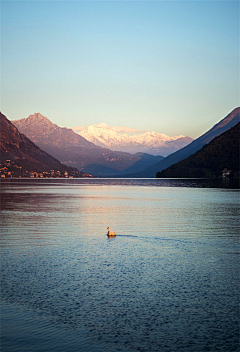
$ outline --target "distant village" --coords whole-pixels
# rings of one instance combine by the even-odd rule
[[[27,170],[21,166],[17,165],[14,161],[8,160],[6,160],[6,162],[0,164],[0,177],[3,178],[19,178],[23,177],[30,178],[81,178],[86,177],[90,178],[94,176],[77,171],[79,170],[74,169],[69,172],[67,171],[62,172],[58,170],[49,170],[41,172],[36,172],[31,170]]]

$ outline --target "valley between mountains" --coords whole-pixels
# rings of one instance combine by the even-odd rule
[[[127,174],[140,172],[154,164],[160,161],[164,158],[161,154],[157,154],[157,149],[169,154],[174,149],[180,150],[181,146],[189,143],[193,139],[181,136],[172,138],[165,135],[155,134],[150,138],[150,134],[140,135],[138,140],[133,136],[120,135],[112,131],[106,131],[106,129],[92,128],[88,129],[88,140],[71,129],[59,127],[48,119],[39,113],[36,113],[26,118],[12,122],[24,136],[25,135],[40,148],[65,164],[69,166],[76,167],[79,171],[98,176],[122,176]],[[155,149],[154,155],[146,152],[150,149]],[[136,150],[134,154],[123,150]],[[91,135],[89,130],[94,131]],[[139,142],[142,137],[142,143]],[[111,144],[111,149],[108,148]]]
[[[94,126],[83,129],[79,134],[68,128],[61,128],[39,113],[34,114],[20,120],[11,121],[0,112],[1,141],[0,148],[2,177],[12,177],[11,171],[7,172],[9,165],[17,170],[25,170],[24,176],[28,172],[45,172],[46,177],[66,177],[66,173],[72,177],[88,177],[92,175],[99,177],[140,177],[155,178],[157,173],[162,177],[179,177],[183,172],[176,173],[174,168],[164,173],[160,172],[195,154],[217,137],[223,135],[223,138],[219,139],[201,154],[201,162],[193,161],[180,165],[184,171],[184,177],[190,177],[195,174],[213,177],[221,174],[222,168],[230,167],[238,174],[238,162],[234,160],[239,158],[239,133],[237,129],[225,135],[223,134],[238,124],[240,119],[240,108],[238,107],[217,123],[208,131],[195,140],[182,136],[171,137],[153,132],[148,132],[136,135],[121,134]],[[210,172],[201,170],[214,163],[210,159],[214,156],[215,169]],[[198,168],[197,174],[192,171],[193,165]],[[160,150],[165,156],[158,154]],[[134,151],[134,153],[127,152],[126,150]],[[177,150],[171,153],[172,149]]]

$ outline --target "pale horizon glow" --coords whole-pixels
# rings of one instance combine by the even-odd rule
[[[66,127],[97,125],[103,123],[122,132],[129,128],[138,131],[153,131],[171,136],[181,135],[197,138],[218,122],[239,105],[239,1],[23,1],[1,1],[1,111],[11,120],[17,120],[38,112],[59,126]]]

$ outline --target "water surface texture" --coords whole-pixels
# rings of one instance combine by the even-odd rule
[[[175,181],[147,180],[23,180],[1,180],[1,288],[2,310],[2,351],[23,351],[99,352],[108,351],[177,352],[218,351],[226,352],[239,351],[239,190],[226,188],[210,188],[209,184],[188,180]],[[117,237],[108,239],[106,235],[108,226],[117,233]]]

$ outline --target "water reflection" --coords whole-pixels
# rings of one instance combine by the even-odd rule
[[[239,229],[238,213],[239,209],[238,191],[229,189],[186,187],[154,187],[154,181],[124,181],[121,186],[118,180],[111,181],[109,186],[106,180],[83,181],[67,180],[11,181],[2,184],[1,192],[2,200],[1,247],[2,265],[0,286],[2,299],[15,307],[25,308],[35,316],[42,317],[46,322],[45,327],[31,322],[32,316],[26,327],[29,332],[39,328],[38,337],[44,329],[44,336],[57,336],[62,329],[64,335],[69,330],[74,341],[82,339],[79,344],[86,347],[93,339],[101,351],[169,351],[173,352],[212,351],[238,351],[239,262],[237,252]],[[118,236],[108,239],[106,235],[107,225],[113,228]],[[49,339],[49,350],[54,350],[54,339]],[[60,351],[71,351],[71,342]],[[26,317],[22,312],[17,318],[21,322]],[[20,350],[27,350],[23,341]],[[80,330],[86,332],[81,338]],[[14,316],[14,311],[7,317]]]
[[[11,186],[24,186],[29,187],[30,183],[32,186],[39,185],[45,186],[50,185],[54,187],[60,185],[108,185],[128,185],[132,186],[134,185],[138,186],[169,187],[186,187],[209,188],[221,188],[240,189],[240,180],[238,179],[225,178],[215,179],[159,179],[155,178],[143,179],[137,178],[133,179],[127,178],[100,178],[86,179],[81,179],[1,179],[0,183]]]

